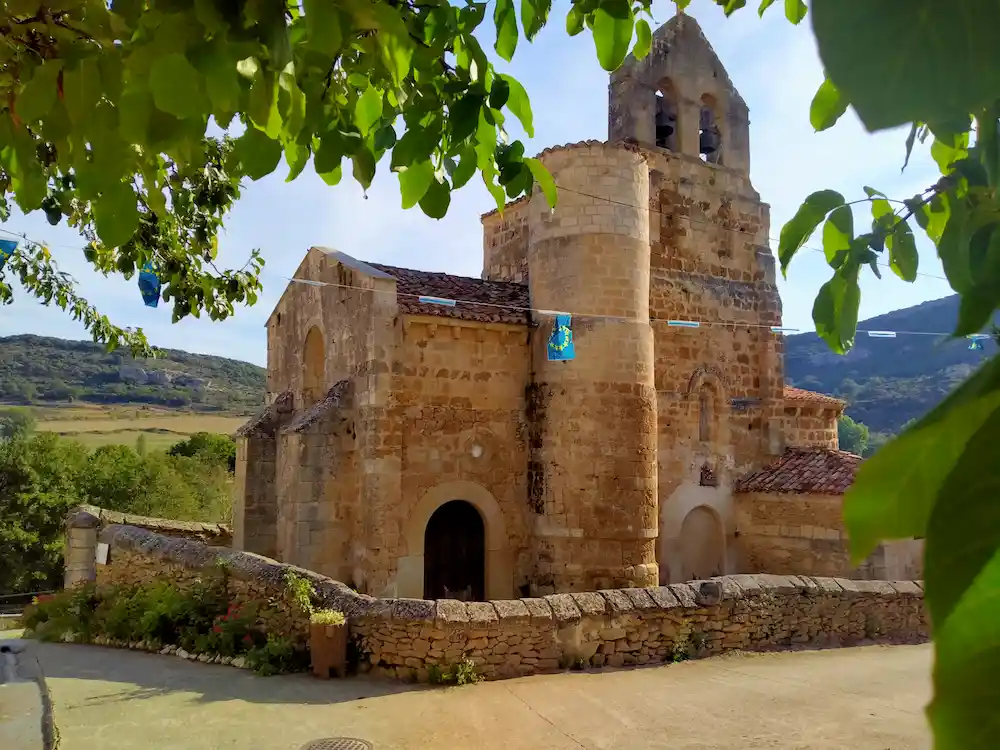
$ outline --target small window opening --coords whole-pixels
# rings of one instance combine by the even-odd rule
[[[677,137],[677,111],[675,102],[672,97],[666,96],[660,91],[656,91],[655,129],[655,145],[660,148],[676,151]]]
[[[699,441],[708,443],[711,439],[711,425],[713,408],[712,399],[712,394],[707,386],[702,386],[699,392]]]
[[[707,95],[702,98],[700,113],[699,136],[699,152],[703,161],[714,164],[721,164],[722,150],[721,132],[718,126],[713,99]]]

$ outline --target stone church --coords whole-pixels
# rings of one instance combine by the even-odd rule
[[[917,542],[883,547],[859,569],[851,569],[839,509],[861,458],[838,450],[837,423],[844,402],[783,384],[781,306],[769,242],[769,209],[750,183],[749,111],[694,19],[681,14],[655,32],[651,54],[641,61],[630,58],[609,79],[609,139],[548,148],[539,156],[559,186],[558,206],[551,211],[539,191],[483,216],[483,271],[480,279],[368,263],[319,246],[309,249],[267,323],[267,407],[239,431],[234,546],[327,574],[367,594],[402,597],[488,599],[676,582],[738,571],[919,579]],[[554,338],[568,343],[571,332],[573,358],[552,355]]]

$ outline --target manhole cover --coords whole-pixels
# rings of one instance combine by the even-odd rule
[[[355,738],[339,737],[333,738],[325,738],[312,741],[303,746],[300,750],[373,750],[373,745],[365,740]]]

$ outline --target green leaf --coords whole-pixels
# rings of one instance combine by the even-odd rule
[[[355,109],[355,123],[362,136],[367,136],[374,124],[381,120],[383,108],[383,96],[381,92],[373,87],[369,87],[358,99]]]
[[[886,246],[889,251],[889,261],[890,267],[897,276],[903,280],[909,282],[915,281],[917,274],[919,259],[913,233],[907,222],[901,220],[896,223],[894,230],[886,239]],[[875,210],[873,202],[873,215]]]
[[[471,146],[467,146],[462,149],[459,163],[451,175],[452,189],[457,190],[466,184],[476,172],[477,162],[477,158],[475,150]]]
[[[995,311],[1000,303],[1000,225],[991,225],[982,230],[989,233],[989,240],[983,248],[982,252],[970,257],[970,272],[971,284],[960,297],[958,321],[954,334],[960,336],[981,332],[992,320]]]
[[[936,137],[931,148],[931,155],[944,175],[953,172],[953,164],[967,157],[969,138],[967,132],[951,141],[942,140]]]
[[[996,707],[1000,699],[1000,684],[995,678],[1000,662],[997,645],[1000,640],[1000,620],[997,616],[996,592],[1000,589],[1000,556],[994,547],[992,556],[983,564],[944,623],[935,622],[934,633],[935,654],[933,671],[934,697],[926,711],[935,736],[936,746],[942,750],[969,750],[973,748],[991,748],[1000,729]],[[966,517],[960,509],[956,515],[949,512],[941,536],[945,537],[940,546],[955,544],[954,550],[963,550],[969,539],[975,539],[975,546],[985,552],[996,539],[995,507],[983,501],[984,495],[977,493],[975,510]],[[995,473],[989,473],[979,482],[963,481],[967,486],[961,496],[963,507],[971,502],[968,484],[984,492],[996,490]],[[933,584],[927,580],[925,598],[932,604],[938,598]],[[984,455],[982,441],[977,441],[968,450],[979,458]],[[987,431],[994,447],[998,436],[995,419]],[[926,543],[930,551],[931,539],[938,536],[935,519]],[[967,534],[966,539],[955,540],[959,533]],[[969,462],[963,458],[962,464],[969,468]]]
[[[797,25],[804,19],[807,11],[807,6],[803,0],[785,0],[785,14],[787,19],[793,24]]]
[[[526,39],[531,42],[539,31],[547,22],[553,0],[521,0],[521,23],[524,30]]]
[[[418,203],[424,196],[434,179],[434,167],[430,161],[423,161],[408,166],[398,172],[402,199],[402,209],[409,209]]]
[[[150,116],[153,104],[150,92],[145,88],[129,89],[124,90],[118,104],[119,122],[122,137],[131,143],[142,143],[146,142],[150,121]]]
[[[203,115],[208,108],[201,75],[197,71],[182,54],[172,53],[154,60],[150,70],[149,84],[154,103],[158,109],[181,119]]]
[[[813,317],[817,333],[833,351],[839,354],[845,354],[853,347],[856,331],[860,298],[860,288],[858,282],[858,265],[854,262],[847,262],[834,272],[834,276],[821,287],[813,306]]]
[[[375,174],[376,166],[374,156],[367,146],[364,146],[352,155],[353,167],[353,174],[356,180],[366,189],[370,186]]]
[[[650,53],[652,38],[652,33],[648,23],[645,19],[640,18],[635,21],[636,42],[633,50],[633,54],[636,59],[643,59]]]
[[[241,87],[235,61],[221,51],[211,56],[206,62],[204,70],[206,90],[212,105],[214,113],[235,113],[239,107],[241,94]]]
[[[343,33],[341,27],[340,16],[335,3],[328,0],[304,0],[303,6],[308,40],[311,48],[332,58],[337,55],[343,43]]]
[[[410,37],[406,25],[396,10],[387,4],[383,3],[376,3],[368,6],[374,15],[379,33],[376,38],[383,61],[389,70],[395,83],[399,84],[406,78],[410,70],[414,49],[414,43]]]
[[[911,124],[911,128],[905,142],[905,157],[901,172],[905,171],[911,157],[913,147],[914,147],[917,135],[921,127],[921,123],[913,122]]]
[[[307,146],[295,143],[289,143],[284,145],[284,152],[286,161],[289,167],[289,173],[284,182],[293,182],[301,173],[309,161],[311,154],[310,150]]]
[[[833,126],[846,111],[849,103],[841,95],[839,89],[827,78],[820,86],[811,103],[809,116],[812,127],[819,133]]]
[[[761,0],[758,13],[761,18],[765,12],[776,0]]]
[[[18,116],[27,123],[32,123],[46,116],[52,109],[57,99],[58,87],[57,79],[62,66],[59,61],[53,61],[37,66],[31,78],[24,86],[16,98],[15,107]]]
[[[101,96],[101,79],[99,66],[93,58],[84,58],[77,66],[64,71],[63,82],[64,102],[71,121],[75,124],[83,123],[90,117]]]
[[[320,178],[329,186],[335,186],[339,184],[342,178],[342,168],[338,165],[335,169],[323,173],[319,173]]]
[[[605,70],[611,72],[620,67],[626,56],[633,36],[634,18],[631,6],[628,0],[608,0],[594,11],[593,33],[599,62]]]
[[[497,36],[495,47],[498,54],[505,60],[509,62],[513,57],[518,41],[518,30],[513,0],[495,0],[494,19]]]
[[[851,207],[846,205],[842,205],[833,210],[829,215],[823,227],[823,248],[828,264],[835,269],[839,268],[849,256],[854,237],[853,214]]]
[[[795,254],[808,239],[829,212],[845,203],[844,197],[839,193],[831,190],[821,190],[813,193],[807,197],[794,216],[782,228],[779,239],[778,255],[783,275],[787,276],[787,268]]]
[[[282,147],[279,142],[270,138],[263,132],[257,128],[250,127],[235,141],[233,154],[239,160],[241,172],[256,181],[270,174],[276,169],[282,154]]]
[[[441,182],[437,180],[432,180],[431,184],[420,201],[420,207],[424,214],[431,218],[440,219],[446,215],[450,204],[450,190],[447,183]]]
[[[932,0],[910,0],[906,2],[845,2],[841,0],[813,0],[811,18],[824,68],[850,102],[869,132],[914,122],[947,121],[957,114],[973,112],[995,99],[1000,88],[1000,62],[995,51],[1000,48],[1000,24],[994,22],[995,7],[987,1],[957,4]],[[934,55],[928,50],[941,50]]]
[[[505,106],[509,98],[510,92],[510,87],[506,80],[502,77],[498,76],[494,80],[491,87],[489,97],[489,104],[490,108],[499,110]]]
[[[128,243],[138,227],[139,215],[136,196],[131,186],[120,182],[114,184],[106,190],[94,204],[93,211],[96,231],[103,244],[110,248],[120,247]]]
[[[524,159],[524,163],[530,171],[532,177],[537,182],[543,193],[550,208],[554,208],[557,204],[557,190],[553,177],[539,160],[534,158]]]
[[[577,35],[583,31],[585,23],[585,14],[581,11],[577,5],[573,5],[568,12],[566,22],[566,30],[568,35],[572,37]]]
[[[882,540],[925,537],[930,516],[948,478],[970,441],[1000,406],[1000,357],[993,357],[928,414],[861,464],[853,484],[846,494],[844,502],[844,520],[850,542],[852,563],[858,564],[871,553]]]
[[[528,96],[522,85],[513,77],[505,74],[501,74],[497,76],[508,85],[509,94],[506,104],[509,111],[515,115],[521,124],[526,134],[530,138],[534,137],[533,120],[533,115]]]
[[[251,88],[247,112],[256,127],[263,130],[270,138],[276,139],[281,131],[282,127],[282,122],[278,104],[278,87],[272,74],[267,71],[261,71]]]

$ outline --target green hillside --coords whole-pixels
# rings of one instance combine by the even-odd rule
[[[265,387],[265,371],[254,364],[219,357],[164,349],[156,360],[134,360],[125,352],[109,352],[95,343],[27,335],[0,338],[0,402],[35,406],[52,405],[69,402],[110,406],[128,404],[147,405],[188,411],[239,414],[251,413],[262,405]]]
[[[840,396],[848,401],[847,413],[876,432],[896,432],[908,420],[921,417],[936,405],[996,350],[993,340],[983,341],[983,351],[970,350],[968,340],[954,340],[944,336],[908,335],[900,332],[950,332],[957,319],[959,299],[957,295],[931,301],[866,320],[860,324],[855,346],[846,356],[836,355],[813,333],[787,336],[785,344],[785,375],[787,384]],[[870,338],[862,330],[897,331],[897,338]]]

